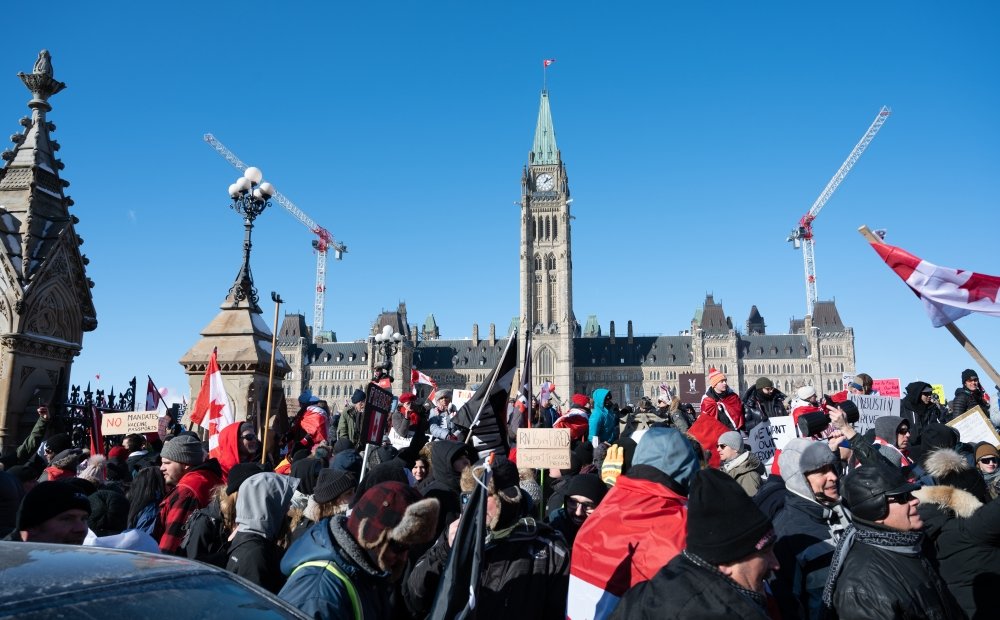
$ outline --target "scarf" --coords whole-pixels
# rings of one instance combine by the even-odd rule
[[[847,527],[837,545],[830,566],[828,577],[823,592],[823,603],[825,608],[832,609],[832,597],[836,582],[845,559],[855,541],[879,547],[885,550],[895,553],[918,556],[929,572],[933,572],[933,568],[929,565],[921,553],[922,531],[906,532],[868,528],[862,525],[858,526],[853,524]]]
[[[685,549],[682,553],[685,558],[694,564],[718,576],[728,585],[755,604],[766,614],[768,610],[767,601],[765,594],[744,588],[730,578],[719,571],[717,567]]]

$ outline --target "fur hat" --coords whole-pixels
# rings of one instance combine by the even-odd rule
[[[400,482],[382,482],[368,489],[353,508],[347,523],[347,528],[358,543],[366,549],[374,549],[392,541],[405,545],[422,544],[431,541],[434,537],[439,511],[439,501],[434,498],[423,499],[418,491]]]
[[[966,459],[954,449],[939,449],[931,453],[924,461],[924,467],[927,474],[934,478],[937,484],[950,486],[970,493],[983,503],[989,503],[992,499],[983,477],[976,467],[970,466]]]
[[[715,387],[719,382],[727,380],[727,376],[720,371],[714,368],[711,368],[708,375],[708,382],[711,388],[715,388]]]
[[[774,382],[767,377],[761,377],[756,381],[755,386],[757,390],[761,390],[765,388],[774,388]]]
[[[205,460],[205,453],[201,441],[190,435],[182,434],[165,442],[161,451],[161,457],[174,462],[190,465],[201,465]]]
[[[776,538],[771,521],[757,506],[737,482],[727,474],[715,469],[700,470],[694,477],[688,501],[687,548],[693,554],[712,564],[720,565],[735,562],[762,550],[774,542]]]
[[[813,386],[809,385],[799,387],[796,391],[796,398],[804,401],[808,400],[816,395],[816,390]]]
[[[505,457],[496,456],[491,466],[492,474],[487,485],[487,489],[490,495],[496,499],[498,509],[491,519],[487,519],[487,526],[492,530],[504,529],[513,525],[520,519],[524,507],[527,502],[522,502],[522,492],[519,485],[520,478],[516,465]],[[460,483],[463,493],[472,493],[478,484],[477,478],[482,477],[484,466],[468,467],[463,471]]]
[[[565,497],[576,496],[581,496],[593,500],[594,504],[599,504],[604,498],[608,491],[607,486],[599,476],[595,474],[579,474],[572,477],[565,486],[563,494]]]

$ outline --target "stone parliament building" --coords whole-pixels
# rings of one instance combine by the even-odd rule
[[[410,323],[405,303],[378,315],[366,339],[339,343],[330,332],[313,337],[302,314],[286,314],[277,334],[279,350],[291,369],[283,381],[288,411],[296,411],[298,395],[307,390],[341,409],[355,388],[363,388],[382,359],[373,337],[387,325],[404,338],[393,360],[394,393],[410,389],[411,368],[428,374],[442,387],[463,389],[484,380],[504,350],[509,332],[519,330],[519,360],[523,360],[527,329],[532,333],[534,390],[544,381],[552,381],[564,402],[574,393],[608,387],[617,403],[635,402],[640,396],[654,396],[662,382],[677,390],[679,377],[686,373],[706,375],[712,366],[728,374],[731,386],[741,392],[764,375],[789,397],[799,385],[814,385],[820,393],[843,390],[843,374],[855,372],[854,330],[844,325],[833,301],[817,302],[813,315],[791,321],[787,334],[767,334],[764,319],[753,305],[742,330],[708,294],[688,326],[674,336],[634,336],[630,320],[623,335],[612,321],[606,334],[594,315],[582,327],[573,311],[572,231],[571,198],[566,167],[557,147],[548,94],[542,91],[533,145],[521,175],[520,268],[520,295],[519,316],[497,337],[496,326],[491,324],[485,337],[473,323],[470,338],[444,339],[432,314],[421,327]]]

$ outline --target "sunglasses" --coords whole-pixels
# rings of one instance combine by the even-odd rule
[[[906,504],[912,501],[915,497],[909,492],[906,493],[886,496],[887,501],[894,503],[902,504]]]
[[[979,462],[985,464],[996,464],[998,460],[997,457],[983,457],[979,459]]]
[[[588,515],[592,514],[596,509],[596,505],[592,503],[587,503],[579,502],[568,496],[565,501],[565,507],[568,512],[575,514],[578,508],[582,507],[585,513]]]

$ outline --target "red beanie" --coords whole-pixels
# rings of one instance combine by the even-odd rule
[[[584,407],[588,406],[589,402],[589,399],[586,395],[577,393],[571,397],[571,401],[573,405]]]
[[[414,400],[414,395],[409,392],[405,392],[399,396],[399,403],[404,404],[408,403]]]

